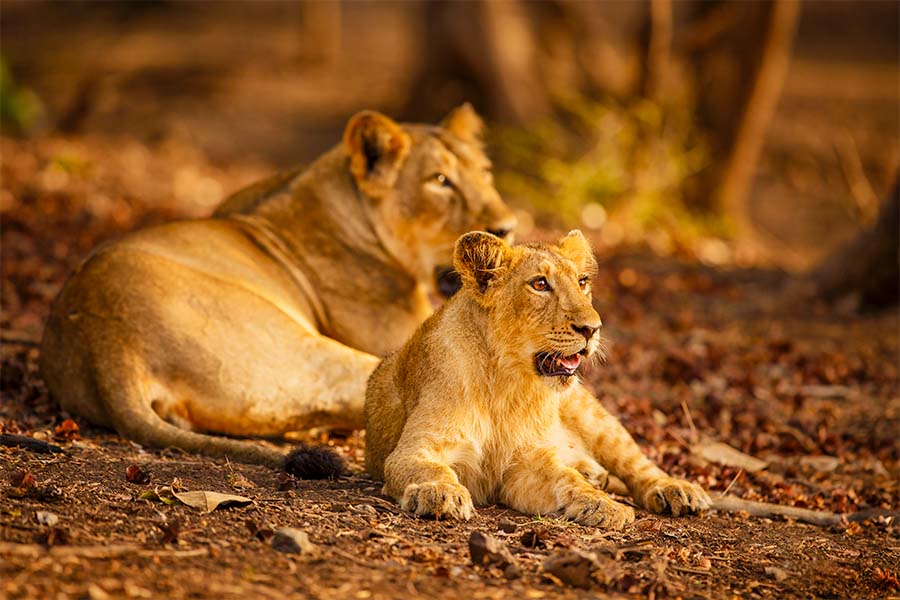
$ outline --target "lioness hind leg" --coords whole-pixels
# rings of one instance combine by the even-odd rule
[[[562,464],[553,449],[541,449],[525,453],[504,475],[501,491],[501,499],[503,503],[519,511],[531,514],[546,514],[560,511],[568,518],[582,524],[620,530],[634,519],[634,511],[629,507],[615,501],[607,494],[591,485],[578,470]]]

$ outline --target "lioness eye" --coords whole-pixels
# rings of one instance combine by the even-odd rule
[[[550,289],[549,283],[547,281],[545,277],[540,277],[531,281],[530,284],[533,289],[540,292],[546,291]]]
[[[582,290],[586,290],[589,284],[589,279],[587,276],[583,276],[578,280],[579,286]]]
[[[442,173],[437,173],[432,176],[432,179],[444,187],[451,188],[455,187],[450,179],[446,175]]]

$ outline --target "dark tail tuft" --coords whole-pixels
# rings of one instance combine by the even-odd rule
[[[343,458],[332,449],[325,446],[314,446],[300,445],[290,452],[285,459],[283,467],[286,472],[300,479],[332,479],[347,473],[346,466]]]

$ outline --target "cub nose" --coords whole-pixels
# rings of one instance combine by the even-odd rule
[[[598,330],[600,328],[589,325],[578,325],[572,324],[571,326],[574,331],[582,335],[585,339],[589,341]]]

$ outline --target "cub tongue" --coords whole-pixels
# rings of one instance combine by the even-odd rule
[[[568,370],[575,370],[579,366],[581,358],[579,354],[575,354],[565,357],[559,357],[555,360],[563,367]]]

